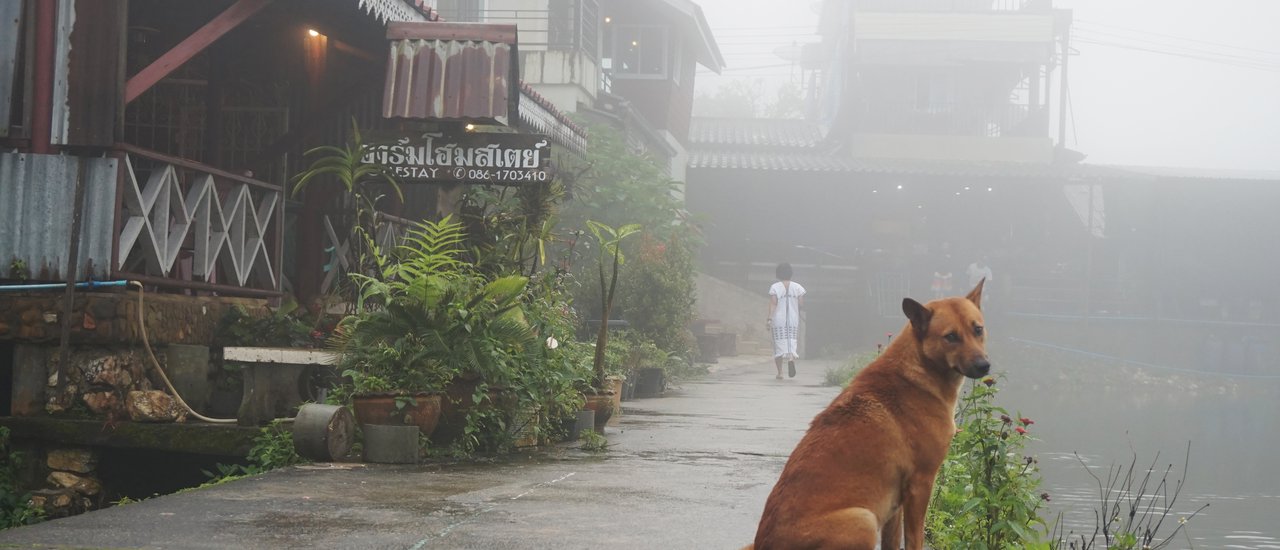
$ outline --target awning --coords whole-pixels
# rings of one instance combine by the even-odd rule
[[[518,120],[519,86],[516,25],[432,22],[428,23],[390,23],[386,34],[390,41],[382,115],[387,118],[440,119],[509,125]]]

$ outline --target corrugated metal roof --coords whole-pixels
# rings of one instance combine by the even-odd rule
[[[31,277],[39,279],[60,280],[68,273],[67,255],[71,237],[74,197],[74,185],[80,162],[88,162],[82,184],[85,192],[78,266],[78,279],[109,277],[111,258],[118,160],[95,158],[88,159],[74,156],[9,153],[0,153],[0,183],[4,186],[0,196],[0,258],[7,273],[10,262],[16,259],[26,263]]]
[[[383,116],[388,118],[449,119],[495,123],[506,125],[513,123],[518,114],[518,63],[516,59],[516,26],[467,23],[390,23],[386,38],[391,39],[384,92]]]
[[[691,151],[688,165],[689,169],[728,169],[792,171],[850,172],[855,170],[851,159],[846,159],[839,155],[814,152],[790,151],[766,152],[762,151],[716,150],[695,149]]]

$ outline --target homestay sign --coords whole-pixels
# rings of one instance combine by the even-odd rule
[[[534,134],[514,134],[472,133],[448,136],[437,133],[428,133],[417,136],[403,136],[380,140],[369,146],[363,161],[385,166],[391,174],[401,181],[409,183],[482,183],[508,185],[547,181],[551,180],[549,140],[546,136]]]

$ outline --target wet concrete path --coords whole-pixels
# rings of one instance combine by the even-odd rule
[[[835,396],[837,389],[821,386],[824,372],[833,362],[801,361],[796,379],[775,380],[772,361],[765,357],[724,357],[709,377],[668,391],[664,397],[625,402],[620,426],[607,428],[610,451],[597,455],[566,447],[479,463],[413,466],[319,464],[276,471],[264,475],[21,528],[0,532],[0,547],[41,548],[433,548],[466,549],[541,548],[682,549],[738,548],[752,540],[762,506],[787,457],[813,416]]]

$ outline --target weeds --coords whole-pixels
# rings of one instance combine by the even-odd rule
[[[1095,510],[1095,529],[1090,535],[1067,533],[1064,537],[1060,529],[1054,531],[1055,549],[1066,550],[1091,550],[1101,533],[1105,550],[1161,549],[1169,545],[1181,533],[1184,537],[1189,548],[1193,545],[1184,528],[1193,518],[1210,505],[1204,504],[1188,515],[1172,520],[1173,508],[1182,490],[1189,464],[1190,446],[1189,441],[1181,477],[1170,484],[1169,477],[1174,465],[1168,464],[1159,479],[1154,479],[1159,452],[1146,469],[1139,472],[1136,452],[1126,468],[1113,465],[1108,468],[1105,480],[1094,473],[1077,453],[1077,459],[1096,482],[1099,491],[1100,507]],[[1161,536],[1160,531],[1167,526],[1172,528],[1168,535]]]

